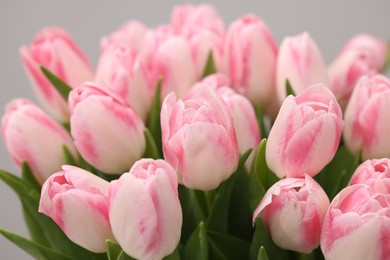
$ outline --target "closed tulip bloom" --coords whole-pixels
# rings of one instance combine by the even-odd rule
[[[138,51],[129,47],[117,47],[112,45],[111,47],[107,47],[102,53],[99,60],[95,77],[95,82],[100,85],[110,89],[119,96],[127,101],[136,111],[141,117],[141,118],[145,120],[149,111],[152,95],[154,94],[149,91],[145,77],[145,76],[140,70],[138,59]]]
[[[145,149],[144,125],[141,119],[133,109],[123,100],[117,97],[106,89],[101,88],[91,83],[85,83],[71,92],[69,96],[69,109],[71,113],[71,132],[76,147],[84,159],[93,166],[106,173],[119,174],[124,172],[129,169],[134,162],[142,157]]]
[[[68,121],[69,117],[66,102],[55,88],[41,71],[40,66],[45,67],[72,87],[76,87],[83,82],[93,79],[92,68],[84,53],[80,50],[71,37],[67,32],[60,28],[54,27],[49,27],[43,29],[36,37],[30,45],[22,47],[20,51],[21,58],[31,84],[36,95],[46,109],[57,119],[63,121]]]
[[[225,47],[224,70],[230,77],[232,87],[239,93],[245,95],[253,104],[261,104],[264,109],[275,96],[275,74],[276,62],[278,51],[277,45],[270,31],[265,23],[260,18],[253,15],[246,15],[233,22],[228,29],[225,42]]]
[[[266,150],[266,159],[268,167],[280,178],[285,177],[302,177],[305,173],[311,176],[318,174],[325,165],[329,163],[334,156],[338,147],[344,123],[342,119],[342,114],[341,109],[334,96],[328,88],[321,84],[312,86],[308,88],[300,94],[295,97],[291,95],[287,97],[283,103],[269,135]]]
[[[108,239],[115,241],[110,226],[108,215],[109,210],[108,195],[109,183],[93,174],[77,167],[64,165],[61,171],[53,174],[43,185],[41,195],[39,206],[39,211],[53,219],[59,227],[63,230],[67,237],[75,243],[93,252],[100,253],[106,251],[105,240]]]
[[[328,72],[331,83],[331,88],[336,97],[340,100],[341,104],[346,107],[355,85],[358,79],[363,75],[368,75],[379,72],[382,68],[384,64],[387,51],[386,43],[379,39],[369,35],[364,34],[360,34],[355,36],[346,44],[338,55],[328,68]]]
[[[77,161],[78,155],[71,138],[67,131],[59,124],[48,116],[38,107],[30,101],[25,99],[16,99],[7,104],[1,124],[2,135],[6,146],[14,162],[21,168],[23,162],[27,163],[31,169],[37,181],[42,184],[51,174],[59,170],[66,161],[63,149],[64,145]]]
[[[321,234],[321,249],[326,259],[343,259],[347,260],[364,259],[376,259],[381,260],[390,259],[390,245],[389,241],[390,235],[390,194],[386,194],[376,193],[371,187],[361,184],[356,184],[345,188],[334,198],[325,217]]]
[[[161,111],[162,144],[165,158],[178,172],[178,176],[179,182],[192,189],[210,190],[218,187],[220,183],[229,178],[236,168],[238,160],[238,146],[232,117],[227,106],[219,95],[208,86],[199,85],[192,88],[185,98],[176,101],[175,93],[172,93],[166,97],[163,103]]]
[[[162,86],[161,93],[162,99],[173,90],[177,96],[182,97],[186,94],[189,89],[196,80],[196,72],[195,65],[192,58],[191,49],[188,41],[185,37],[178,35],[174,35],[172,29],[168,26],[160,27],[155,30],[150,30],[146,35],[145,46],[142,51],[140,58],[140,67],[141,71],[146,77],[148,87],[151,93],[155,93],[155,88],[160,78],[162,78]]]
[[[379,74],[371,76],[362,76],[355,87],[345,113],[345,123],[344,140],[346,145],[352,153],[356,153],[361,149],[363,160],[377,158],[390,157],[390,139],[387,137],[390,132],[390,80],[384,76]]]
[[[101,38],[101,51],[104,52],[108,48],[116,47],[117,48],[123,48],[127,49],[129,48],[139,52],[143,47],[147,30],[146,26],[140,22],[135,20],[130,20],[122,26],[117,30],[108,36]]]
[[[109,213],[110,221],[114,235],[119,244],[128,255],[138,259],[161,259],[174,251],[180,241],[182,222],[182,212],[180,202],[178,196],[178,183],[175,170],[166,162],[162,160],[142,159],[135,163],[128,173],[124,173],[118,180],[111,182],[109,191],[110,207]]]
[[[294,90],[295,94],[300,94],[308,87],[312,85],[321,83],[329,87],[329,81],[324,61],[320,51],[317,45],[307,32],[303,33],[292,37],[286,37],[281,43],[277,62],[276,77],[276,85],[279,102],[282,103],[286,96],[286,80],[289,80]]]
[[[390,159],[386,158],[378,159],[368,160],[361,164],[355,171],[350,181],[349,185],[359,184],[359,183],[368,185],[375,191],[381,193],[390,194]]]
[[[173,29],[176,34],[182,34],[186,35],[195,28],[202,28],[210,31],[216,34],[221,36],[225,33],[225,29],[224,22],[222,18],[214,7],[208,4],[202,4],[197,6],[189,4],[185,5],[181,5],[174,7],[171,16],[171,24]]]
[[[256,209],[253,216],[253,222],[261,215],[263,222],[269,230],[271,237],[275,244],[284,249],[305,253],[309,253],[319,245],[322,223],[330,203],[326,194],[319,184],[306,174],[304,178],[285,178],[276,183],[269,189]]]

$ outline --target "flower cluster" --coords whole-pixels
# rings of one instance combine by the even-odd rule
[[[227,26],[212,5],[186,5],[173,8],[170,24],[149,28],[140,22],[132,20],[101,40],[101,54],[95,70],[69,34],[62,29],[54,27],[44,28],[29,46],[22,47],[20,53],[25,70],[38,99],[49,115],[29,100],[19,98],[8,103],[1,125],[4,142],[14,162],[24,170],[21,179],[0,170],[0,178],[16,191],[31,219],[26,223],[40,234],[32,232],[32,240],[17,245],[39,258],[64,257],[71,248],[76,254],[87,254],[94,259],[106,252],[109,259],[124,257],[141,259],[184,258],[208,259],[257,258],[268,254],[271,258],[298,257],[291,250],[303,254],[322,254],[327,259],[390,259],[390,138],[390,79],[380,74],[386,63],[387,45],[381,40],[364,33],[353,37],[329,66],[325,64],[318,46],[307,32],[285,38],[279,47],[266,23],[253,14],[244,15]],[[0,232],[11,240],[16,235]]]

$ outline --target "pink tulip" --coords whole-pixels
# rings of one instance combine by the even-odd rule
[[[106,47],[100,57],[95,77],[95,82],[100,85],[109,88],[119,96],[129,102],[141,117],[141,118],[145,120],[149,111],[152,95],[154,94],[149,91],[145,77],[145,76],[140,70],[138,56],[138,51],[129,47],[118,47],[112,44],[110,47]]]
[[[146,26],[140,22],[135,20],[130,20],[119,28],[119,29],[108,36],[102,38],[101,43],[101,49],[103,53],[107,48],[115,47],[118,48],[130,49],[129,48],[138,52],[142,50],[144,43],[147,30]]]
[[[330,86],[324,61],[319,49],[316,44],[307,32],[291,37],[286,37],[282,42],[279,51],[276,73],[276,85],[279,102],[282,103],[286,96],[286,80],[289,80],[294,90],[295,94],[300,94],[308,87],[312,85],[321,83],[326,86]]]
[[[146,34],[145,45],[140,57],[140,65],[141,71],[146,77],[148,87],[151,93],[154,93],[159,78],[163,78],[162,87],[162,98],[172,91],[174,91],[178,97],[183,97],[196,80],[196,71],[191,54],[191,49],[188,40],[182,36],[174,35],[172,30],[169,26],[165,26],[152,31],[151,30]]]
[[[75,145],[82,156],[86,161],[100,170],[106,173],[112,173],[119,174],[129,169],[134,162],[142,157],[145,149],[144,126],[143,122],[132,108],[123,100],[117,97],[106,89],[101,88],[91,83],[85,83],[71,92],[69,96],[69,109],[71,113],[71,133],[74,139]]]
[[[162,160],[142,159],[135,163],[128,173],[124,173],[118,180],[111,182],[109,192],[110,208],[109,213],[110,221],[115,238],[127,254],[138,259],[161,259],[174,251],[180,241],[182,221],[182,212],[180,202],[178,196],[178,183],[175,170],[166,162]]]
[[[173,9],[171,16],[171,24],[173,29],[176,34],[187,34],[194,29],[199,28],[199,27],[210,31],[218,35],[223,35],[225,31],[224,21],[223,20],[216,9],[212,6],[207,4],[202,4],[198,6],[189,4],[185,5],[177,6]]]
[[[192,189],[210,190],[218,187],[220,183],[229,178],[236,168],[238,160],[238,146],[232,117],[227,106],[219,95],[213,90],[207,86],[200,85],[193,87],[186,97],[180,100],[176,100],[175,94],[172,93],[166,97],[163,103],[161,111],[162,145],[163,144],[164,157],[178,172],[179,182]]]
[[[345,113],[345,123],[344,140],[346,145],[352,153],[356,153],[362,149],[362,156],[363,160],[377,158],[390,157],[390,139],[387,137],[390,132],[390,80],[382,75],[378,75],[371,76],[362,76],[355,87]]]
[[[387,194],[390,194],[390,159],[386,158],[380,159],[368,160],[361,164],[355,171],[350,181],[349,185],[359,184],[359,183],[368,185],[376,192]]]
[[[110,226],[108,215],[109,206],[108,201],[108,193],[109,183],[91,173],[77,167],[64,165],[62,167],[63,171],[58,172],[52,175],[43,185],[41,195],[39,207],[39,211],[53,219],[56,223],[73,242],[93,252],[100,253],[106,251],[105,240],[108,239],[115,241]]]
[[[227,105],[230,113],[232,116],[240,154],[245,153],[249,148],[255,149],[260,141],[260,132],[256,115],[253,107],[249,100],[236,92],[228,86],[230,85],[229,78],[223,74],[213,74],[202,80],[199,84],[209,85],[211,87],[215,89]],[[254,153],[251,154],[246,163],[246,167],[249,171],[251,164]]]
[[[48,116],[37,106],[28,100],[24,99],[16,99],[7,104],[6,108],[6,112],[2,119],[1,125],[3,138],[6,146],[14,162],[21,168],[23,162],[27,162],[33,173],[37,181],[42,184],[52,173],[58,171],[61,165],[65,163],[66,159],[63,150],[64,145],[70,152],[74,159],[78,160],[78,155],[71,138],[67,131],[59,124]]]
[[[225,48],[224,71],[230,76],[232,87],[239,93],[245,95],[253,104],[261,104],[265,109],[275,96],[275,72],[277,55],[278,51],[276,42],[267,26],[260,18],[253,15],[246,15],[233,22],[229,27],[226,37]]]
[[[318,174],[325,165],[329,163],[335,154],[338,147],[343,126],[342,114],[341,109],[331,91],[321,84],[309,87],[296,97],[290,95],[284,101],[272,128],[269,135],[266,150],[266,156],[267,164],[272,171],[279,177],[302,177],[305,173],[311,176]]]
[[[268,227],[271,237],[275,244],[284,249],[292,250],[304,253],[309,253],[319,245],[321,229],[323,220],[330,203],[326,194],[319,184],[306,174],[304,178],[289,178],[283,179],[276,183],[269,189],[256,209],[253,216],[253,222],[261,214],[264,224]]]
[[[69,34],[62,29],[55,27],[49,27],[42,30],[28,47],[22,47],[20,51],[21,58],[27,74],[36,95],[46,109],[57,119],[63,121],[68,121],[69,117],[66,102],[59,93],[40,70],[40,66],[44,66],[72,87],[77,86],[83,82],[93,78],[91,65],[82,51],[77,46]]]
[[[371,187],[361,184],[356,184],[345,188],[334,198],[325,217],[321,234],[321,249],[326,259],[382,259],[380,260],[390,259],[390,245],[389,241],[390,235],[390,194],[386,194],[376,193]]]
[[[382,68],[384,64],[387,51],[386,43],[379,39],[369,35],[364,34],[360,34],[353,37],[343,48],[336,58],[328,68],[328,72],[331,82],[331,88],[336,97],[337,97],[345,108],[351,95],[354,87],[358,79],[363,75],[368,75],[379,72]]]

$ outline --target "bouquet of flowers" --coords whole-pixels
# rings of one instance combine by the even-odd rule
[[[365,34],[353,37],[329,66],[325,65],[319,48],[307,32],[287,38],[278,46],[266,24],[257,16],[249,14],[236,19],[227,28],[216,10],[210,5],[186,5],[173,8],[170,24],[149,29],[139,21],[132,20],[101,40],[101,54],[95,72],[84,54],[65,30],[53,27],[43,29],[29,46],[22,47],[20,53],[25,70],[37,97],[50,116],[31,101],[19,98],[7,104],[1,125],[4,142],[13,160],[22,169],[21,177],[0,170],[0,178],[20,197],[24,218],[32,238],[28,239],[1,229],[2,235],[37,259],[360,259],[390,259],[390,89],[390,79],[381,74],[389,64],[388,46],[381,39]]]

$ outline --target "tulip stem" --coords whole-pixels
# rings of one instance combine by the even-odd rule
[[[308,260],[309,259],[307,254],[299,253],[297,258],[300,260]]]
[[[204,191],[205,196],[207,205],[207,207],[209,210],[210,211],[214,201],[215,195],[215,191],[213,190],[209,191]]]

